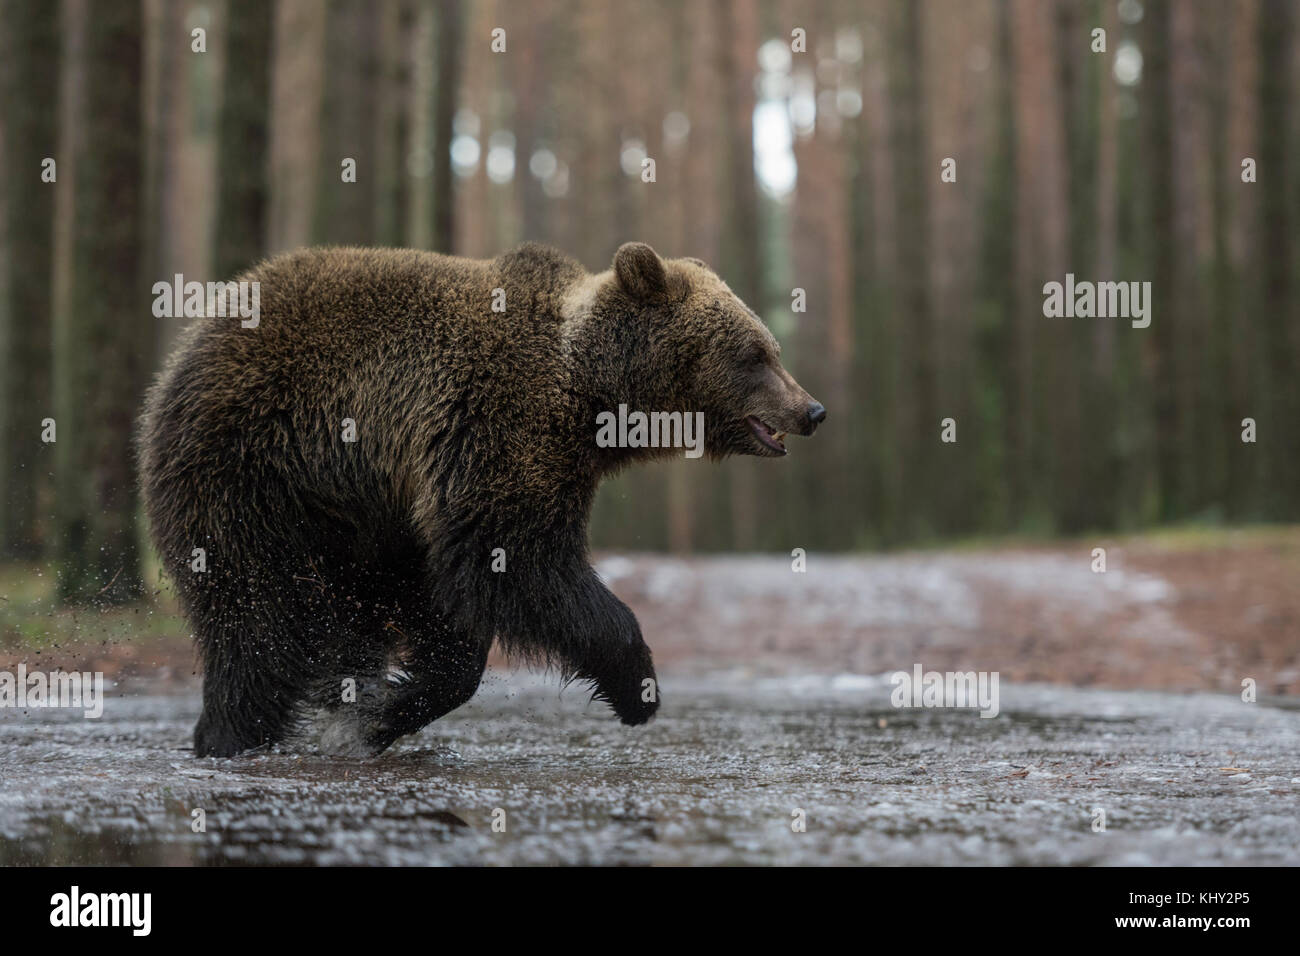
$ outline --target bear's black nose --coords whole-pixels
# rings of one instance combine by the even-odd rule
[[[826,410],[823,405],[815,401],[809,406],[808,415],[811,428],[813,430],[826,418]]]

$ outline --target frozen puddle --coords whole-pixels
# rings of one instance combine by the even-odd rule
[[[560,692],[554,681],[521,672],[491,675],[472,703],[373,761],[341,761],[285,752],[227,760],[194,760],[188,749],[198,696],[110,697],[100,721],[58,711],[0,712],[0,863],[626,864],[1295,864],[1300,862],[1300,709],[1243,703],[1234,696],[1112,692],[1002,683],[1000,717],[983,720],[970,710],[892,708],[887,676],[753,678],[743,673],[664,679],[665,707],[649,728],[625,729],[576,687]],[[194,832],[195,810],[202,810],[206,832]],[[807,830],[792,828],[801,811]]]

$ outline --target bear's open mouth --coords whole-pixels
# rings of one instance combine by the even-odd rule
[[[755,416],[749,415],[745,420],[750,429],[763,445],[779,454],[785,455],[788,451],[783,443],[786,433],[777,431]]]

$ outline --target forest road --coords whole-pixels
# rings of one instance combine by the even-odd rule
[[[984,719],[972,708],[893,707],[890,676],[757,676],[741,673],[664,677],[665,705],[654,722],[640,729],[623,727],[575,685],[563,690],[544,676],[497,671],[469,704],[372,760],[342,760],[286,751],[228,759],[195,759],[188,748],[199,701],[194,693],[108,696],[102,717],[88,720],[75,710],[0,710],[0,864],[1046,864],[1295,864],[1300,862],[1300,709],[1215,693],[1178,694],[1001,683],[998,716]]]

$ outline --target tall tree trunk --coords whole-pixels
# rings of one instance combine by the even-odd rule
[[[1143,54],[1143,173],[1148,201],[1146,247],[1153,297],[1163,297],[1168,304],[1176,282],[1174,243],[1178,240],[1175,234],[1172,165],[1175,160],[1171,103],[1170,6],[1167,0],[1156,0],[1148,4],[1143,20],[1142,50]],[[1180,318],[1172,309],[1167,313],[1153,312],[1151,327],[1145,332],[1154,410],[1156,482],[1159,494],[1158,519],[1169,520],[1183,511],[1186,493],[1179,468],[1177,389],[1178,377],[1184,373],[1176,359]]]
[[[1118,158],[1119,148],[1118,91],[1110,70],[1114,49],[1112,45],[1099,60],[1097,114],[1094,274],[1097,281],[1118,281]],[[1088,453],[1084,462],[1086,488],[1106,487],[1120,471],[1115,432],[1116,402],[1116,321],[1099,321],[1091,324],[1091,369],[1088,375],[1091,389],[1088,402]],[[1111,496],[1094,495],[1090,526],[1111,528],[1119,517]],[[1112,44],[1119,42],[1119,13],[1113,4],[1102,4],[1100,24]]]
[[[412,14],[412,25],[408,45],[410,88],[407,121],[408,139],[407,152],[410,177],[409,214],[405,217],[404,243],[412,248],[431,249],[434,243],[433,193],[437,166],[448,161],[448,157],[437,157],[434,131],[435,59],[436,13],[433,0],[416,0]]]
[[[411,75],[408,40],[415,22],[414,11],[409,0],[392,0],[380,8],[377,89],[378,100],[373,120],[375,144],[374,225],[374,242],[379,245],[398,246],[402,244],[409,201],[411,175],[408,170],[408,138],[411,90]]]
[[[143,293],[141,234],[142,146],[141,92],[142,68],[142,21],[140,4],[65,0],[64,60],[59,151],[68,168],[61,169],[56,218],[56,298],[54,314],[54,386],[57,428],[56,489],[58,528],[55,544],[60,564],[60,595],[67,600],[126,600],[139,594],[141,586],[135,522],[137,503],[130,448],[149,355],[148,299]]]
[[[373,121],[378,113],[379,71],[377,57],[382,25],[372,5],[362,0],[329,0],[326,18],[326,64],[321,114],[320,161],[313,234],[316,243],[366,246],[373,243],[378,172]],[[345,161],[355,165],[345,180]]]
[[[1093,278],[1093,242],[1096,230],[1091,199],[1095,183],[1094,151],[1089,147],[1096,141],[1096,120],[1089,73],[1098,58],[1086,43],[1093,14],[1071,0],[1058,0],[1055,27],[1051,40],[1058,67],[1053,79],[1059,84],[1063,165],[1063,178],[1060,214],[1066,219],[1060,226],[1069,270],[1081,277]],[[1055,327],[1056,357],[1053,376],[1055,416],[1052,480],[1056,529],[1068,534],[1078,534],[1089,526],[1094,498],[1085,485],[1085,468],[1091,452],[1086,440],[1086,417],[1083,410],[1088,368],[1075,357],[1086,353],[1090,330],[1086,324],[1067,324]]]
[[[453,253],[455,232],[455,205],[450,150],[459,92],[463,38],[463,17],[462,0],[440,0],[437,24],[437,68],[433,128],[434,157],[433,174],[433,249],[446,253]],[[488,49],[488,37],[480,37],[484,50]],[[483,144],[486,156],[486,129]]]
[[[1069,361],[1070,332],[1063,318],[1054,325],[1043,324],[1041,289],[1047,280],[1063,281],[1067,264],[1067,206],[1063,111],[1054,53],[1056,48],[1052,6],[1029,0],[1018,0],[1013,9],[1017,151],[1016,281],[1019,295],[1014,315],[1015,391],[1010,403],[1016,424],[1011,456],[1013,475],[1012,501],[1019,523],[1040,530],[1055,518],[1054,462],[1060,449],[1058,414],[1070,389],[1056,366]]]
[[[1300,416],[1300,388],[1297,384],[1297,342],[1293,271],[1296,267],[1296,224],[1290,204],[1295,183],[1295,150],[1291,148],[1292,36],[1295,14],[1293,5],[1285,0],[1264,0],[1260,14],[1259,125],[1258,189],[1264,192],[1259,213],[1262,301],[1251,320],[1261,328],[1264,347],[1262,384],[1268,391],[1256,394],[1260,425],[1259,449],[1266,465],[1266,499],[1262,510],[1272,518],[1295,518],[1300,500],[1300,445],[1293,433]]]
[[[910,455],[913,464],[903,504],[912,519],[912,534],[929,535],[933,511],[921,503],[934,502],[938,480],[936,447],[939,441],[940,418],[937,414],[933,326],[928,285],[929,227],[929,183],[938,173],[928,162],[925,114],[927,69],[923,54],[920,4],[905,3],[895,12],[894,57],[891,85],[895,105],[893,131],[896,159],[896,220],[899,270],[897,308],[902,325],[901,344],[901,368],[912,393],[899,403],[900,452]]]
[[[270,134],[270,199],[267,230],[267,250],[272,253],[311,244],[317,188],[325,41],[324,6],[315,0],[282,0],[276,7],[272,72],[272,94]]]
[[[864,27],[864,95],[863,126],[868,147],[858,159],[868,180],[871,215],[867,241],[859,253],[859,268],[867,261],[873,282],[866,291],[862,320],[865,328],[859,360],[864,369],[869,435],[866,458],[868,471],[878,476],[870,504],[872,537],[886,545],[900,542],[905,535],[903,499],[908,475],[902,448],[902,376],[896,360],[903,326],[897,311],[898,247],[896,240],[896,200],[897,161],[893,147],[896,108],[890,89],[890,59],[887,45],[893,37],[889,0],[868,0],[865,11],[868,20]]]
[[[59,48],[58,5],[47,0],[4,0],[0,5],[0,168],[4,184],[0,225],[0,251],[8,279],[0,289],[0,557],[30,558],[39,553],[41,524],[37,519],[42,474],[48,474],[54,450],[40,441],[41,421],[52,414],[50,387],[52,231],[55,185],[41,181],[43,159],[57,157],[57,108]]]
[[[185,273],[184,240],[196,230],[184,228],[182,217],[176,215],[178,194],[185,193],[182,169],[183,151],[191,113],[188,87],[191,37],[184,5],[160,0],[144,0],[144,74],[145,172],[143,201],[142,256],[151,280],[170,279],[178,272]],[[168,353],[180,324],[173,318],[155,318],[151,337],[155,356]],[[194,225],[199,218],[192,213],[187,225]]]
[[[513,125],[516,141],[515,193],[520,215],[522,240],[545,240],[547,231],[547,210],[541,182],[530,172],[529,163],[535,151],[542,145],[538,119],[545,113],[543,107],[548,101],[548,64],[557,52],[552,41],[552,26],[548,10],[540,3],[521,5],[512,11],[529,32],[530,42],[513,51],[506,64],[511,84],[516,96],[516,106]]]
[[[1172,321],[1178,323],[1175,358],[1178,374],[1174,387],[1177,421],[1176,441],[1178,452],[1174,465],[1184,497],[1177,518],[1199,514],[1210,502],[1204,490],[1226,455],[1223,433],[1210,421],[1207,410],[1211,393],[1221,393],[1223,382],[1212,378],[1208,313],[1211,289],[1205,284],[1212,264],[1213,245],[1207,188],[1210,180],[1209,106],[1211,85],[1205,63],[1206,23],[1214,9],[1200,0],[1173,4],[1170,20],[1172,140],[1176,161],[1168,172],[1173,182],[1174,207],[1173,212],[1174,284],[1167,298]]]
[[[226,22],[225,59],[218,132],[217,177],[218,199],[216,213],[214,268],[216,276],[227,279],[252,264],[265,253],[269,183],[269,121],[271,97],[272,5],[261,0],[228,0]]]
[[[760,293],[758,200],[752,148],[753,136],[754,88],[750,64],[759,45],[753,0],[732,0],[714,5],[718,21],[719,74],[723,87],[725,168],[729,191],[724,219],[725,233],[719,271],[739,297],[756,309],[761,309]],[[742,552],[755,548],[760,513],[754,460],[737,460],[729,464],[731,475],[730,500],[733,548]]]
[[[1221,257],[1222,289],[1218,306],[1221,341],[1225,343],[1226,382],[1223,418],[1219,425],[1230,439],[1225,497],[1228,517],[1237,520],[1260,517],[1262,470],[1258,445],[1239,442],[1242,418],[1260,419],[1263,413],[1253,400],[1258,385],[1256,371],[1262,359],[1261,332],[1254,323],[1241,321],[1243,316],[1258,314],[1259,212],[1259,183],[1243,183],[1241,162],[1247,157],[1259,160],[1259,0],[1237,0],[1228,12],[1229,72],[1224,86],[1226,137],[1218,158],[1224,199],[1223,252]]]

